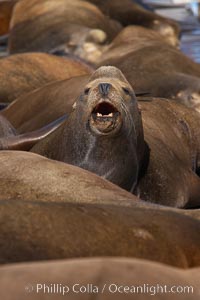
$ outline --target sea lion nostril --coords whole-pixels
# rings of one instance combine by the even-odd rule
[[[100,83],[98,86],[99,92],[103,95],[107,95],[108,94],[111,87],[111,84],[107,83]]]

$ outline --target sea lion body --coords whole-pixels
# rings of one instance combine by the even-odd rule
[[[150,156],[147,171],[139,183],[140,197],[146,200],[171,206],[182,207],[200,207],[200,178],[198,177],[200,164],[200,123],[199,114],[193,110],[182,105],[166,99],[148,99],[147,97],[146,102],[139,102],[142,115],[144,134],[144,138],[150,149]]]
[[[126,201],[128,205],[132,206],[139,199],[133,195],[94,174],[80,168],[57,161],[50,160],[34,153],[18,151],[0,151],[1,174],[0,175],[0,188],[1,192],[0,199],[8,200],[16,198],[18,200],[28,199],[30,201],[36,201],[39,199],[44,202],[60,202],[91,203],[99,203],[119,205]],[[10,182],[12,182],[12,187],[10,186]]]
[[[124,43],[127,34],[130,35],[133,29],[129,28],[124,30],[103,53],[98,63],[98,66],[105,65],[113,65],[120,69],[134,88],[134,89],[148,91],[152,96],[157,97],[169,98],[174,99],[186,105],[194,108],[198,111],[200,111],[200,66],[175,48],[165,44],[160,40],[152,39],[145,33],[145,37],[140,39],[136,37],[135,43],[133,38],[131,38]]]
[[[84,300],[88,299],[88,293],[81,293],[81,290],[85,290],[90,291],[94,299],[98,293],[99,299],[103,300],[122,299],[122,294],[128,299],[133,299],[133,293],[135,299],[146,300],[151,298],[159,294],[159,299],[164,300],[189,300],[194,300],[198,299],[199,291],[199,285],[198,280],[200,272],[200,267],[188,270],[182,270],[161,264],[139,259],[121,258],[100,258],[91,258],[53,261],[49,262],[25,263],[0,266],[0,284],[1,294],[4,300],[8,300],[12,298],[14,293],[17,298],[23,300],[28,299],[21,287],[25,287],[30,290],[29,299],[34,300],[37,287],[40,299],[44,300],[48,299],[49,294],[44,292],[45,285],[49,287],[54,283],[60,283],[54,287],[61,287],[61,292],[54,295],[54,300],[59,300],[63,298],[62,292],[73,300],[78,299]],[[103,295],[100,291],[105,287]],[[138,289],[138,295],[135,293]],[[182,289],[183,293],[179,293]],[[32,284],[27,285],[27,282]]]
[[[67,113],[68,115],[71,113],[73,104],[75,100],[80,94],[84,88],[89,79],[90,75],[83,75],[64,80],[54,82],[46,85],[33,91],[21,96],[5,109],[0,113],[5,117],[12,123],[19,133],[26,133],[32,131],[37,130],[42,127],[55,120]]]
[[[24,53],[22,54],[17,54],[0,60],[0,102],[11,102],[20,96],[51,82],[59,80],[66,79],[72,77],[91,73],[94,69],[82,61],[72,57],[65,58],[57,57],[53,55],[42,53]]]
[[[173,212],[169,213],[161,208],[142,208],[111,205],[67,203],[31,202],[21,201],[13,200],[0,201],[0,221],[1,225],[0,238],[0,262],[4,263],[69,258],[107,256],[122,256],[148,259],[178,267],[187,268],[200,265],[200,242],[199,238],[200,226],[200,222],[192,218]]]
[[[122,1],[118,0],[112,1],[114,0],[106,0],[108,1],[100,0],[86,0],[96,5],[101,9],[103,13],[118,21],[125,26],[130,25],[137,25],[149,28],[157,31],[165,38],[166,42],[174,46],[178,45],[178,39],[180,32],[180,28],[177,22],[161,16],[143,8],[141,5],[139,5],[133,1],[129,0]]]
[[[107,17],[94,5],[90,3],[78,0],[73,1],[67,0],[46,0],[41,2],[40,0],[33,0],[29,1],[23,0],[17,3],[13,12],[11,23],[11,30],[9,40],[9,49],[10,53],[30,52],[35,51],[47,52],[50,51],[56,47],[65,43],[71,43],[71,36],[73,42],[73,37],[77,32],[82,40],[85,30],[92,29],[100,29],[106,33],[108,41],[112,40],[115,35],[121,30],[121,25],[117,22],[111,20]]]
[[[63,126],[46,140],[31,150],[52,159],[58,160],[73,164],[93,172],[109,180],[125,189],[133,191],[137,183],[145,148],[141,118],[134,93],[131,87],[123,75],[118,69],[111,67],[101,67],[92,76],[84,91],[76,102],[76,106]],[[58,145],[58,147],[51,148],[52,144]]]

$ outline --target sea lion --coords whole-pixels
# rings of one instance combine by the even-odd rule
[[[123,2],[119,0],[106,0],[108,1],[100,0],[86,0],[98,6],[102,11],[104,13],[112,18],[117,20],[125,26],[130,25],[138,25],[152,29],[158,31],[165,39],[168,43],[174,46],[178,45],[178,38],[180,34],[180,28],[177,22],[168,18],[165,18],[148,10],[145,9],[140,5],[130,0],[124,0]]]
[[[7,201],[0,201],[0,222],[1,226],[0,237],[0,262],[4,263],[82,257],[111,256],[121,256],[142,258],[184,268],[200,266],[200,242],[199,238],[200,224],[198,220],[172,212],[167,212],[158,207],[154,208],[124,207],[126,206],[92,204],[36,202],[19,201],[15,199]]]
[[[4,300],[16,299],[27,300],[27,293],[30,300],[40,299],[42,300],[49,299],[48,288],[52,287],[58,292],[53,295],[54,300],[63,299],[63,294],[71,299],[79,299],[88,300],[88,292],[90,295],[90,299],[95,299],[98,294],[98,299],[106,300],[117,299],[122,299],[122,295],[127,299],[133,299],[143,300],[152,299],[152,296],[159,297],[160,300],[167,300],[171,299],[178,300],[197,300],[200,291],[198,278],[200,274],[200,267],[190,270],[182,270],[161,264],[139,259],[121,258],[100,258],[89,258],[81,259],[59,260],[48,262],[24,263],[0,266],[0,284],[1,294]],[[45,286],[48,287],[45,292]],[[105,291],[102,293],[103,287]],[[85,293],[80,292],[85,290]]]
[[[47,159],[33,153],[17,151],[0,151],[1,174],[0,177],[0,190],[1,192],[0,199],[8,200],[16,198],[18,200],[28,199],[30,201],[37,201],[39,198],[41,201],[62,202],[72,202],[107,203],[114,205],[118,205],[122,202],[127,201],[126,205],[132,206],[134,201],[140,200],[133,195],[94,174],[80,168],[60,162]]]
[[[20,133],[24,133],[36,130],[44,126],[62,116],[66,113],[68,114],[72,111],[72,107],[76,98],[78,97],[89,79],[90,75],[85,75],[81,76],[75,77],[72,78],[54,82],[46,85],[38,89],[26,94],[21,96],[14,101],[6,108],[0,113],[9,120],[18,131]]]
[[[142,118],[144,131],[144,138],[150,149],[150,155],[148,167],[146,172],[139,182],[139,188],[138,192],[141,198],[146,200],[171,206],[182,207],[200,207],[200,180],[199,176],[200,160],[200,122],[199,113],[193,110],[171,100],[155,98],[145,102],[139,101],[142,114]]]
[[[132,88],[122,79],[120,71],[113,67],[102,67],[94,73],[84,91],[76,102],[76,106],[67,121],[57,130],[42,141],[34,146],[31,151],[53,159],[62,161],[82,167],[100,175],[130,191],[132,183],[135,189],[133,193],[139,193],[140,197],[145,200],[176,207],[199,207],[200,181],[198,176],[200,163],[200,144],[199,135],[200,121],[198,113],[172,101],[161,99],[146,98],[147,101],[140,101],[140,106],[144,128],[144,138],[142,132],[141,118],[139,112],[132,112],[132,104],[137,108],[135,100],[129,100],[122,90],[125,86],[125,93],[133,94]],[[116,119],[115,123],[111,121],[116,112],[120,110],[117,101],[124,107],[128,115],[130,111],[130,121],[126,132],[130,132],[129,143],[132,135],[138,140],[134,150],[125,143],[123,134],[117,136],[113,134],[102,137],[99,131],[109,128],[109,124],[113,125],[115,133],[121,120]],[[124,159],[129,166],[124,172],[121,163]],[[117,109],[104,103],[112,100],[115,95],[115,102],[111,102]],[[99,86],[100,83],[107,83],[104,88]],[[105,122],[101,123],[104,113],[106,117]],[[115,86],[120,83],[121,90]],[[129,131],[135,126],[135,132]],[[129,159],[133,159],[132,168]],[[99,99],[99,106],[95,103]],[[77,148],[77,141],[81,148]],[[121,104],[122,99],[126,104]],[[127,149],[123,150],[126,144]],[[113,89],[110,85],[115,85]],[[117,147],[119,138],[120,143]],[[97,121],[95,124],[95,116]]]
[[[85,88],[74,105],[74,109],[70,115],[66,123],[57,131],[42,143],[39,143],[32,151],[43,155],[49,158],[76,165],[85,169],[93,172],[129,191],[134,191],[142,166],[146,150],[143,135],[141,116],[139,112],[135,95],[132,88],[120,70],[113,67],[102,67],[94,72]],[[51,144],[59,146],[52,148]],[[70,144],[65,142],[70,140]]]
[[[21,95],[31,91],[51,82],[85,74],[90,74],[93,70],[93,68],[85,63],[74,57],[63,58],[43,53],[29,53],[25,54],[16,54],[0,60],[0,102],[11,102]]]
[[[99,58],[99,63],[102,61],[108,61],[109,59],[116,60],[121,56],[125,56],[126,54],[134,52],[139,50],[142,48],[158,44],[159,47],[160,43],[161,43],[167,46],[168,47],[164,38],[157,32],[153,30],[145,28],[141,26],[137,26],[129,25],[121,30],[120,32],[113,40],[110,44],[103,46],[102,45],[101,52],[102,52],[100,57]],[[95,62],[98,63],[98,61]]]
[[[106,65],[112,65],[118,67],[123,72],[127,79],[135,89],[142,89],[150,92],[152,96],[157,97],[171,98],[186,105],[194,108],[200,112],[200,66],[178,50],[165,44],[157,39],[158,40],[152,40],[146,36],[145,41],[141,39],[141,44],[138,38],[136,38],[136,42],[133,46],[133,38],[125,45],[123,41],[126,36],[126,31],[124,31],[103,53],[97,65],[97,66]],[[123,43],[119,43],[120,39]],[[113,52],[113,58],[111,55]]]
[[[104,15],[102,13],[96,6],[90,3],[78,0],[71,1],[69,0],[43,0],[45,1],[35,0],[28,1],[26,0],[21,0],[16,5],[13,12],[10,28],[9,45],[9,49],[10,53],[29,52],[36,51],[47,52],[64,43],[69,43],[73,42],[73,36],[78,34],[81,40],[83,35],[88,35],[88,29],[99,29],[105,32],[107,36],[107,41],[111,41],[121,29],[123,27],[116,21],[112,20]]]

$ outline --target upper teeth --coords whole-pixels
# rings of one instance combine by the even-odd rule
[[[97,112],[97,117],[113,117],[113,113],[109,113],[108,115],[102,115],[102,114]]]

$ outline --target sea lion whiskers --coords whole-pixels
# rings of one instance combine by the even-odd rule
[[[121,104],[123,112],[124,112],[125,116],[127,119],[128,125],[127,123],[128,127],[127,125],[128,129],[128,132],[127,136],[130,136],[131,132],[132,134],[132,129],[134,130],[134,134],[136,134],[136,130],[135,125],[133,121],[132,117],[129,111],[128,110],[123,98],[120,95],[121,100]]]

